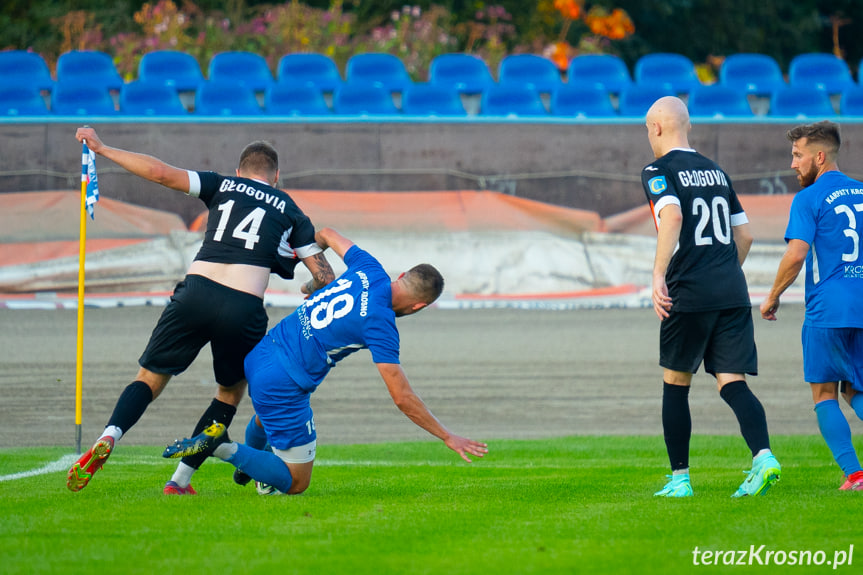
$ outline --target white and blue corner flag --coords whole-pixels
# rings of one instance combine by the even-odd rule
[[[86,209],[91,218],[94,219],[94,209],[95,203],[99,201],[99,197],[98,182],[95,163],[95,153],[90,150],[84,141],[82,152],[82,186],[86,186]]]

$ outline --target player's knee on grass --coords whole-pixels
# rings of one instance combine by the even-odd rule
[[[310,485],[313,463],[313,462],[302,464],[286,464],[288,467],[293,479],[291,486],[287,493],[291,495],[299,494],[305,491]]]
[[[292,483],[290,489],[286,492],[289,494],[297,494],[301,493],[307,489],[310,483],[316,450],[316,441],[313,441],[305,445],[294,447],[284,450],[273,448],[273,453],[277,455],[285,464],[288,468],[292,477]]]

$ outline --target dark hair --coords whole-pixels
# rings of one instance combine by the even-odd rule
[[[816,123],[800,125],[787,131],[786,135],[789,141],[795,142],[805,137],[808,144],[815,143],[822,144],[830,154],[836,154],[839,150],[841,143],[839,125],[833,122],[824,120]]]
[[[427,304],[433,303],[442,293],[444,286],[444,279],[438,270],[430,264],[420,264],[405,272],[405,278],[406,282],[413,294]]]
[[[274,147],[269,143],[264,141],[256,141],[247,145],[241,153],[239,161],[239,170],[244,173],[275,176],[278,169],[278,154]]]

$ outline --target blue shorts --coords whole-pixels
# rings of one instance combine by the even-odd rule
[[[317,439],[312,410],[310,406],[310,392],[301,389],[291,378],[278,357],[277,345],[268,333],[245,358],[245,370],[249,392],[255,411],[265,430],[269,444],[277,449],[284,450],[307,444]]]
[[[803,351],[804,377],[807,383],[823,383],[847,381],[858,391],[863,391],[863,328],[823,328],[808,326],[804,324],[801,335]]]

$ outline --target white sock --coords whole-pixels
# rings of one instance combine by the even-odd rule
[[[104,431],[101,437],[109,436],[113,438],[115,442],[119,440],[123,435],[123,431],[119,428],[115,426],[107,426]]]
[[[196,470],[192,467],[186,464],[181,461],[178,466],[171,479],[175,483],[182,488],[185,488],[189,486],[192,476]]]
[[[685,468],[685,469],[676,470],[672,472],[672,475],[680,475],[684,474],[688,475],[689,473],[689,468]]]
[[[764,454],[768,454],[772,452],[771,451],[770,449],[762,449],[757,453],[753,459],[753,460],[759,457]]]
[[[214,449],[213,455],[224,461],[228,460],[232,456],[237,452],[238,448],[237,444],[234,442],[227,442],[221,444]]]

